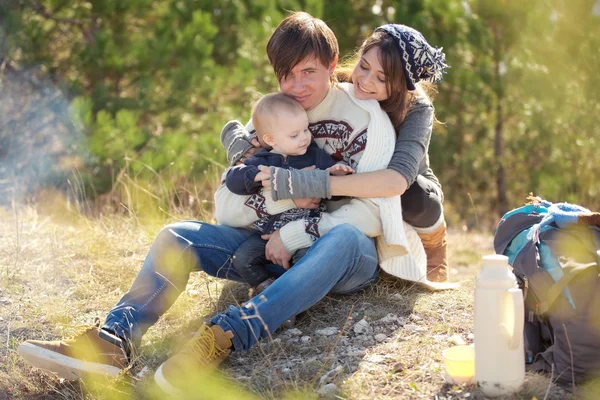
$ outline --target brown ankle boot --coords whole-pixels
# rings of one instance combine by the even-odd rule
[[[447,237],[446,226],[445,221],[441,226],[431,233],[424,233],[418,232],[418,236],[420,237],[424,247],[427,258],[427,279],[434,282],[443,282],[448,280],[448,268],[447,245]]]
[[[191,340],[185,345],[183,349],[163,363],[155,372],[155,381],[162,391],[176,398],[189,398],[193,397],[191,393],[198,390],[202,384],[199,380],[205,374],[215,369],[231,352],[233,348],[232,339],[234,334],[230,331],[225,331],[218,325],[209,325],[203,324]]]

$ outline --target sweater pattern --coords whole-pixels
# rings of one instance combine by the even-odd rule
[[[366,146],[367,134],[367,128],[356,134],[354,129],[351,125],[344,121],[328,120],[324,120],[315,123],[309,124],[309,129],[312,134],[314,139],[319,146],[321,148],[331,155],[334,160],[347,162],[353,169],[355,169]]]

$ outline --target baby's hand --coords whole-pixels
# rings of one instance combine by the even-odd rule
[[[350,166],[343,164],[336,164],[331,167],[327,169],[330,173],[330,175],[345,175],[354,173],[354,171]]]

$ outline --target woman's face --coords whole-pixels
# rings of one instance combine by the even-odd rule
[[[352,73],[352,81],[354,85],[355,92],[355,96],[360,99],[374,99],[378,101],[386,100],[389,96],[387,90],[386,78],[383,69],[379,60],[379,55],[380,51],[379,47],[375,46],[362,55]]]

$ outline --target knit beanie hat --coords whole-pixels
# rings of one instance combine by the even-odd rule
[[[225,125],[221,132],[220,138],[227,154],[227,158],[231,166],[235,164],[245,155],[247,151],[254,147],[251,141],[255,136],[250,134],[240,122],[236,120],[232,120]]]
[[[409,90],[415,90],[415,84],[422,80],[432,82],[441,81],[446,68],[450,68],[446,63],[445,55],[440,48],[430,46],[422,34],[418,31],[408,26],[397,24],[386,24],[375,29],[375,31],[383,31],[394,37],[399,49],[400,53],[407,85]]]

